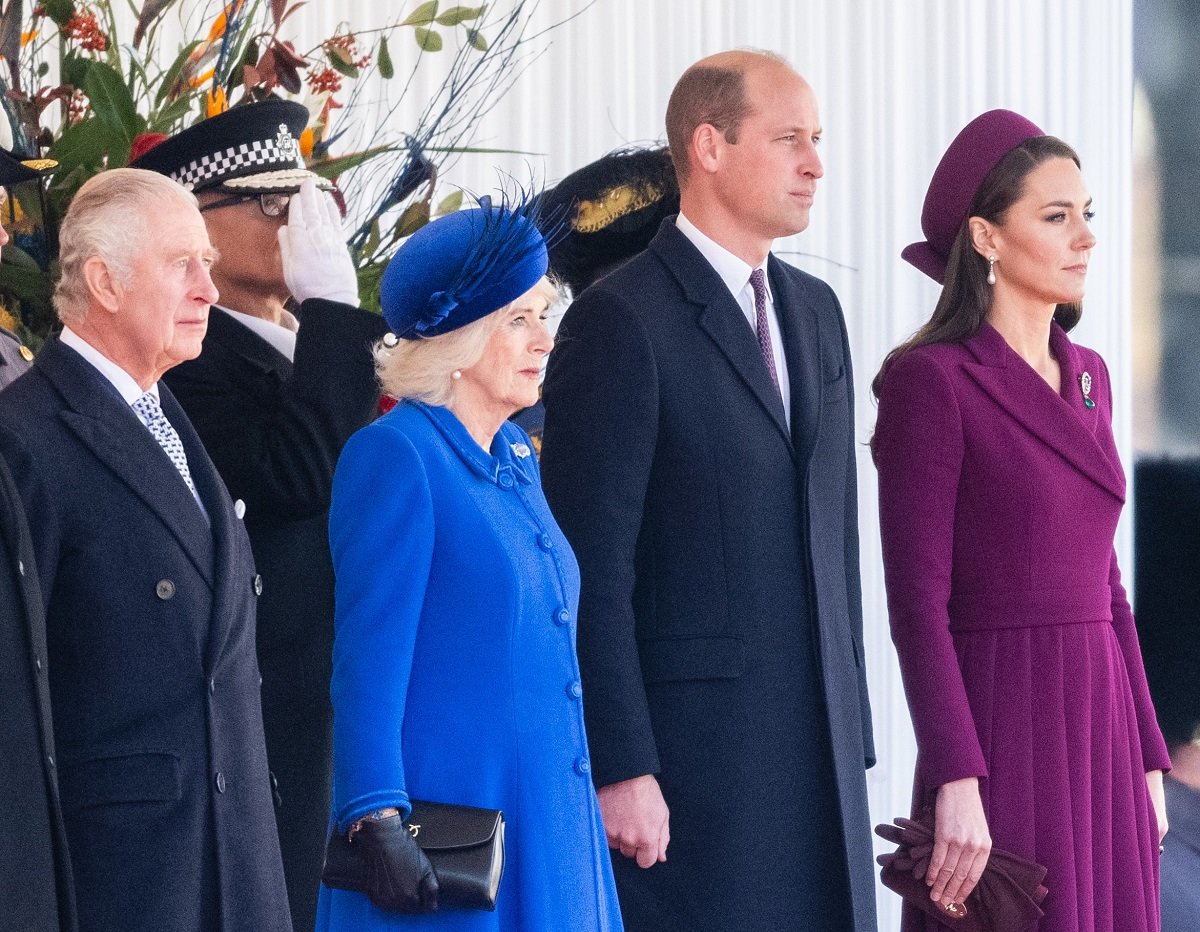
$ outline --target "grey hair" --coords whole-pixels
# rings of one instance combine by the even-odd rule
[[[60,227],[60,270],[53,296],[54,307],[63,324],[79,323],[86,317],[90,296],[83,269],[88,260],[100,257],[116,280],[126,287],[131,283],[133,259],[145,248],[148,235],[147,215],[170,204],[186,204],[194,208],[198,202],[193,194],[164,175],[141,169],[119,168],[102,172],[87,181],[74,196]]]
[[[378,341],[373,349],[378,379],[383,390],[399,400],[415,400],[434,406],[449,407],[453,402],[456,382],[452,372],[470,368],[480,361],[494,332],[502,325],[505,315],[512,306],[511,302],[480,319],[444,334],[416,339],[402,339],[392,345],[386,340]],[[552,305],[558,298],[558,289],[544,276],[533,288]]]

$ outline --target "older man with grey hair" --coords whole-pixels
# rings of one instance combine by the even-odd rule
[[[88,932],[248,932],[291,929],[273,818],[258,691],[260,682],[254,647],[254,603],[260,587],[240,516],[185,414],[159,380],[169,368],[200,353],[210,306],[218,297],[209,272],[216,257],[193,195],[161,175],[129,168],[104,172],[80,188],[61,227],[61,275],[54,301],[65,330],[45,347],[32,368],[0,397],[0,452],[10,465],[29,523],[46,615],[49,674],[57,769],[81,931]]]

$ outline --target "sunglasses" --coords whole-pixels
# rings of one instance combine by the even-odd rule
[[[291,193],[270,192],[254,195],[234,195],[204,205],[199,208],[201,213],[223,207],[247,202],[253,200],[257,200],[262,214],[269,218],[277,218],[283,215],[287,210],[292,197]]]

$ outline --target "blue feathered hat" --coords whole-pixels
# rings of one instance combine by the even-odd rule
[[[383,315],[395,336],[407,339],[435,336],[463,327],[501,308],[531,289],[546,273],[548,266],[547,246],[527,202],[519,206],[493,205],[489,197],[482,197],[477,208],[460,211],[434,220],[410,236],[391,259],[382,278],[380,300]]]

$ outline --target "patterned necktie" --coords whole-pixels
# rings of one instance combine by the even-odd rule
[[[185,452],[180,437],[162,410],[156,397],[152,393],[146,392],[133,402],[132,407],[140,416],[157,442],[171,460],[194,496],[197,492],[187,463]]]
[[[777,390],[779,389],[779,382],[775,363],[767,317],[767,295],[764,272],[762,268],[757,268],[752,271],[750,278],[750,283],[754,293],[754,299],[756,314],[756,331],[759,347],[772,380]]]

